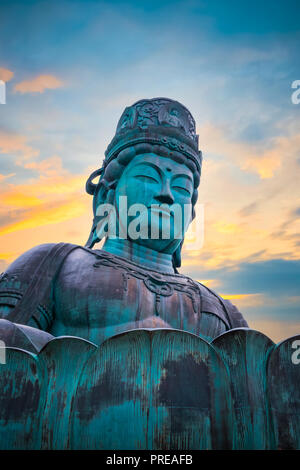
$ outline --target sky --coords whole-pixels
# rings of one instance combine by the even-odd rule
[[[101,166],[106,148],[114,134],[118,120],[125,107],[140,99],[164,96],[180,101],[191,111],[196,121],[203,158],[202,176],[198,202],[204,206],[204,243],[201,249],[191,249],[186,241],[180,272],[202,282],[236,305],[252,328],[259,330],[276,342],[300,332],[300,105],[292,102],[292,83],[300,78],[300,5],[298,0],[257,0],[111,1],[0,1],[0,79],[6,84],[6,104],[0,104],[0,272],[27,249],[42,243],[70,242],[85,245],[92,221],[92,199],[85,192],[85,182],[90,173]]]

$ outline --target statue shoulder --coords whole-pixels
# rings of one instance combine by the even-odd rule
[[[72,251],[77,248],[84,248],[79,245],[75,245],[70,243],[46,243],[34,247],[25,252],[21,255],[14,261],[11,264],[7,269],[4,275],[11,273],[22,273],[23,278],[27,273],[32,274],[40,266],[43,261],[47,259],[51,260],[51,265],[57,265]],[[51,267],[47,265],[48,269]],[[53,261],[56,260],[56,263]]]
[[[52,297],[52,281],[66,258],[73,250],[80,246],[67,243],[47,243],[35,247],[27,251],[17,258],[0,277],[0,317],[6,318],[14,322],[28,325],[36,327],[36,325],[41,329],[47,329],[52,321],[52,312],[53,308]],[[35,323],[31,323],[34,319]]]
[[[35,283],[46,284],[54,277],[64,260],[75,248],[82,248],[78,245],[74,245],[69,243],[46,243],[34,247],[25,252],[9,265],[9,266],[4,273],[0,274],[0,291],[14,290],[17,292],[23,293],[24,291],[30,283],[37,284]]]
[[[227,299],[222,299],[223,302],[227,308],[227,309],[229,313],[232,324],[232,328],[240,328],[242,327],[249,328],[249,326],[247,322],[244,318],[242,314],[235,305],[231,303],[232,302]]]
[[[22,277],[26,276],[27,273],[32,273],[39,265],[45,257],[57,244],[51,243],[44,244],[38,245],[30,249],[22,254],[11,263],[4,274],[4,275],[15,274],[17,273],[22,274]]]
[[[202,300],[202,311],[210,313],[215,313],[225,322],[229,329],[245,327],[247,328],[249,327],[247,323],[242,314],[235,305],[231,303],[228,299],[224,299],[213,290],[204,285],[199,282],[197,282],[199,286]]]

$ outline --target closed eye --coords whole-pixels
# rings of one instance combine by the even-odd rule
[[[191,196],[190,191],[185,188],[178,186],[173,186],[174,189],[179,192],[185,195]]]
[[[146,175],[135,175],[135,178],[137,178],[143,181],[146,181],[158,183],[158,181],[154,178],[150,176]]]

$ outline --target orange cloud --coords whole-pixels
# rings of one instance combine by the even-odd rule
[[[25,168],[34,168],[40,173],[38,177],[24,184],[13,185],[8,183],[0,191],[0,197],[3,204],[1,215],[3,221],[0,233],[0,237],[27,229],[32,229],[48,225],[56,225],[62,222],[68,221],[83,215],[91,207],[87,207],[88,198],[84,198],[84,185],[85,177],[82,175],[73,175],[63,168],[61,160],[58,156],[54,156],[41,162],[33,161],[25,164]],[[85,233],[89,230],[86,228]]]
[[[192,248],[187,236],[183,249],[182,267],[187,274],[190,268],[203,266],[207,268],[227,267],[232,269],[243,262],[253,262],[278,258],[289,260],[300,259],[300,245],[297,241],[297,236],[300,232],[300,219],[295,216],[299,204],[300,192],[299,180],[300,176],[299,154],[300,150],[300,133],[294,134],[291,128],[289,137],[278,137],[270,141],[268,149],[258,146],[261,144],[249,144],[232,140],[224,130],[208,124],[199,130],[204,151],[203,173],[199,190],[199,202],[204,206],[204,242],[201,249]],[[249,172],[258,174],[260,178],[248,178]],[[196,224],[199,219],[196,209]]]
[[[7,260],[12,261],[10,260],[14,257],[15,253],[11,252],[7,253],[1,253],[0,251],[0,258],[1,262],[3,260]]]
[[[242,169],[252,171],[258,173],[261,179],[273,178],[275,172],[281,165],[281,156],[275,152],[268,152],[259,157],[248,158],[244,165],[242,165]]]
[[[242,228],[238,225],[234,223],[230,223],[222,221],[219,221],[214,224],[215,229],[221,233],[228,234],[233,234],[239,232],[241,229]]]
[[[14,74],[11,70],[4,68],[0,68],[0,80],[4,80],[2,81],[7,82],[9,81],[13,78]]]
[[[14,91],[22,94],[27,93],[43,93],[47,89],[56,89],[63,86],[63,82],[54,76],[52,75],[39,75],[31,80],[23,81],[15,85]]]
[[[274,177],[278,169],[281,168],[283,160],[286,160],[300,148],[300,134],[284,137],[278,137],[273,139],[269,149],[261,148],[259,144],[250,144],[238,141],[233,141],[228,138],[228,132],[224,129],[218,128],[210,124],[207,124],[199,130],[201,137],[203,148],[206,148],[206,153],[210,153],[221,156],[238,165],[243,171],[252,172],[258,174],[261,179],[268,179]]]
[[[39,151],[27,144],[28,139],[24,136],[15,134],[10,134],[2,132],[0,135],[0,153],[5,154],[21,154],[24,159],[28,159],[36,157],[39,155]],[[22,161],[20,159],[19,163]]]
[[[300,323],[298,322],[293,323],[289,322],[279,321],[272,321],[271,319],[265,320],[253,319],[250,323],[250,327],[263,333],[266,335],[276,343],[283,340],[295,335],[300,329]]]
[[[201,136],[207,140],[209,134],[211,139],[202,146],[217,155],[219,159],[211,159],[204,154],[203,173],[199,194],[199,202],[204,204],[204,245],[201,250],[188,250],[189,240],[184,243],[182,271],[189,275],[190,268],[201,267],[210,268],[227,267],[234,269],[242,262],[251,262],[271,259],[278,257],[285,259],[300,259],[300,246],[295,243],[295,237],[300,231],[300,222],[291,214],[295,212],[300,195],[297,175],[300,169],[298,161],[300,145],[300,135],[293,135],[289,138],[277,138],[272,148],[263,154],[271,156],[284,155],[285,162],[272,178],[256,178],[252,180],[241,177],[240,169],[250,159],[258,156],[259,151],[246,144],[230,141],[222,130],[212,128],[208,131],[202,132]],[[85,174],[72,174],[64,168],[60,157],[55,155],[45,160],[38,160],[39,151],[31,147],[29,141],[23,136],[9,135],[1,133],[0,138],[0,153],[19,154],[17,164],[36,171],[38,176],[23,184],[12,186],[7,176],[1,175],[0,198],[3,202],[1,212],[2,229],[0,233],[2,250],[8,252],[15,250],[13,243],[21,252],[37,243],[66,240],[73,242],[85,241],[92,217],[91,200],[84,192],[84,183],[90,171],[86,170]],[[245,295],[238,303],[260,302],[259,297]],[[214,280],[208,280],[207,285],[214,287]],[[22,244],[19,239],[20,231],[25,229],[26,233],[22,232]],[[254,206],[251,211],[243,210],[250,205]],[[285,233],[281,236],[272,236],[280,231]],[[288,220],[284,230],[280,227]]]
[[[239,308],[249,307],[253,307],[257,306],[264,305],[265,301],[264,295],[259,293],[255,294],[220,294],[222,298],[227,299],[234,303],[237,299],[238,301]]]
[[[7,179],[12,178],[10,177],[15,176],[15,173],[11,173],[7,175],[4,175],[0,174],[0,184],[3,180],[4,181]]]
[[[75,218],[83,214],[86,208],[85,204],[82,202],[78,202],[76,199],[71,198],[61,202],[57,201],[51,205],[43,204],[39,209],[30,211],[28,216],[26,216],[21,220],[7,226],[0,230],[0,236],[14,232],[30,228],[36,228],[44,225],[55,224]]]
[[[32,196],[25,193],[17,190],[18,191],[11,192],[1,195],[2,203],[5,205],[13,206],[15,208],[19,208],[34,207],[41,204],[42,202],[40,199],[35,196]]]
[[[199,282],[210,288],[214,288],[219,285],[220,282],[216,279],[209,279],[205,280],[196,280]]]

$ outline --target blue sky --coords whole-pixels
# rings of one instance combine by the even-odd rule
[[[205,206],[205,243],[201,253],[186,251],[182,271],[198,279],[207,281],[217,292],[229,296],[244,313],[250,324],[277,338],[299,332],[300,323],[299,264],[300,251],[299,224],[300,193],[298,186],[300,163],[300,106],[291,103],[291,83],[300,78],[300,51],[299,1],[220,1],[141,1],[137,2],[65,1],[0,1],[0,77],[6,80],[7,104],[0,107],[0,182],[1,186],[0,225],[0,267],[4,269],[11,260],[35,244],[62,240],[83,244],[88,233],[91,216],[91,201],[84,191],[84,183],[91,170],[101,166],[104,151],[114,134],[117,122],[124,108],[140,98],[166,96],[180,101],[190,109],[196,120],[204,160],[199,199]]]

